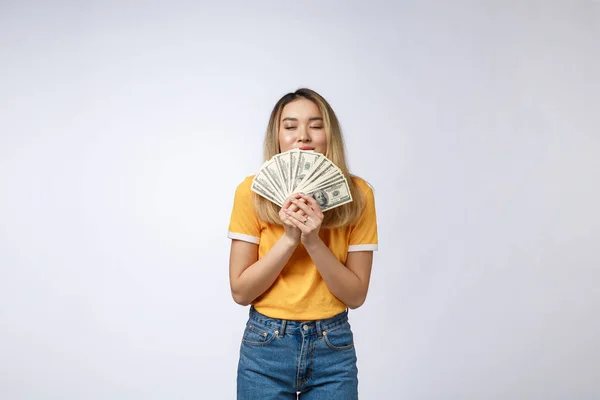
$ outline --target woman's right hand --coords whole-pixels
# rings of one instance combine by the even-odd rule
[[[285,230],[284,235],[289,239],[296,245],[299,244],[301,237],[301,230],[298,228],[290,221],[290,217],[287,215],[286,210],[297,211],[298,207],[292,203],[291,204],[292,199],[297,199],[301,197],[297,194],[292,194],[284,203],[282,207],[279,212],[279,216],[282,222],[283,226]],[[300,212],[304,212],[300,210]]]

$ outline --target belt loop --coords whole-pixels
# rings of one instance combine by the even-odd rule
[[[316,323],[316,327],[317,335],[320,339],[323,335],[322,334],[322,324],[321,320],[317,320]]]
[[[284,337],[284,333],[286,328],[287,322],[287,320],[283,319],[282,320],[280,328],[279,337]]]

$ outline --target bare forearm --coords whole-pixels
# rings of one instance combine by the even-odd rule
[[[297,245],[283,235],[276,243],[266,255],[244,270],[237,280],[233,292],[236,302],[243,305],[248,305],[270,287],[279,275],[293,253]]]
[[[361,282],[357,275],[340,262],[326,245],[320,239],[311,244],[305,244],[306,249],[330,291],[341,301],[351,308],[357,308],[363,303],[366,296]]]

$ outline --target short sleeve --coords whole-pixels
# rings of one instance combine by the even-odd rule
[[[231,239],[235,239],[257,244],[260,242],[260,223],[254,211],[252,203],[252,194],[250,188],[252,181],[252,177],[247,177],[237,188],[235,194],[233,207],[227,236]]]
[[[378,250],[378,240],[376,216],[374,196],[372,188],[362,180],[358,185],[365,197],[365,207],[361,216],[356,224],[351,228],[348,252],[363,251],[374,251]]]

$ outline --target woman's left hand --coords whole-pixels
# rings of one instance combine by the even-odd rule
[[[286,212],[290,218],[289,219],[294,225],[300,229],[301,233],[301,240],[304,245],[309,244],[314,242],[320,240],[319,231],[324,217],[320,207],[316,200],[312,197],[305,194],[297,194],[302,199],[295,199],[291,202],[300,210],[296,212],[286,209]],[[298,212],[301,210],[303,213]]]

